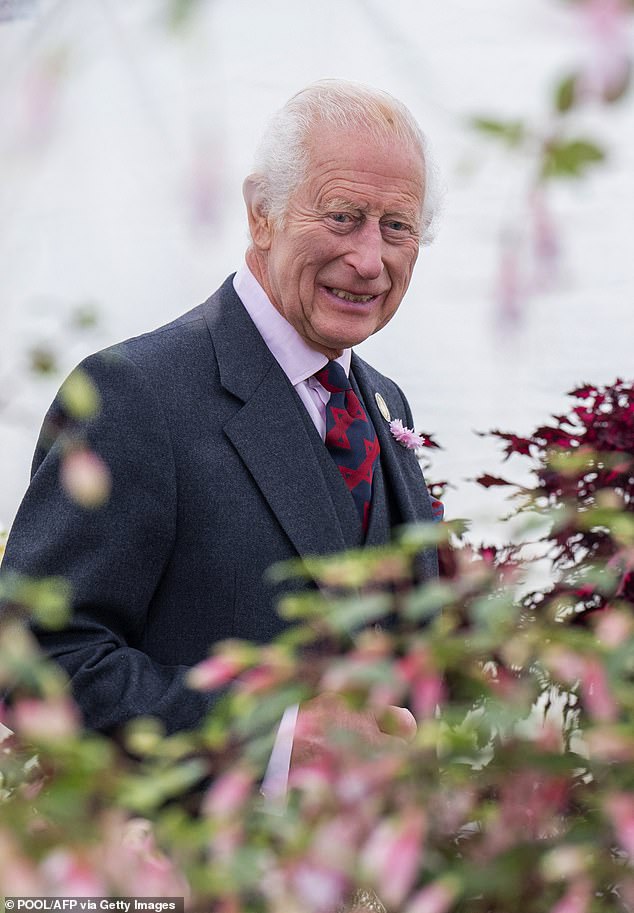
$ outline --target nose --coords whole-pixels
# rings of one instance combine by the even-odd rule
[[[353,267],[359,276],[364,279],[377,279],[383,271],[383,241],[380,224],[375,220],[366,219],[349,237],[351,242],[349,250],[345,258],[346,262]]]

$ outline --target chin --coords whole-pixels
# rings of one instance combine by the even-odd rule
[[[321,340],[322,344],[329,348],[342,350],[348,348],[358,345],[363,342],[375,332],[377,328],[375,322],[370,325],[364,323],[364,326],[350,327],[346,327],[344,331],[341,327],[334,329],[330,332],[326,329],[322,332],[317,334],[317,338]]]

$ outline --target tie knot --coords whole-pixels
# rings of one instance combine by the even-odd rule
[[[318,371],[314,375],[321,385],[331,393],[342,392],[351,389],[351,385],[343,367],[337,361],[329,361],[328,364]]]

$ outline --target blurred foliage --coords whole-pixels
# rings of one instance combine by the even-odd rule
[[[5,894],[79,893],[87,878],[97,894],[185,896],[191,910],[333,912],[360,886],[375,891],[391,912],[560,913],[615,913],[634,909],[634,626],[631,583],[634,540],[634,386],[619,380],[608,388],[586,385],[574,391],[571,411],[525,437],[496,431],[508,454],[533,459],[534,486],[513,487],[520,514],[541,513],[551,524],[542,542],[554,570],[551,586],[525,596],[526,563],[515,546],[476,549],[464,542],[461,523],[406,528],[395,546],[297,562],[273,570],[278,579],[293,576],[313,582],[314,590],[287,598],[280,608],[290,627],[266,647],[237,641],[220,645],[191,674],[192,687],[227,687],[226,694],[197,732],[165,736],[156,720],[137,720],[115,741],[84,733],[59,673],[43,660],[16,616],[4,620],[0,638],[0,667],[14,694],[5,716],[15,734],[3,743],[0,877]],[[390,705],[410,706],[419,724],[416,739],[371,750],[348,730],[333,730],[327,752],[293,765],[288,793],[281,803],[260,794],[278,721],[286,707],[325,692],[340,695],[353,711],[363,708],[379,719]],[[435,542],[443,555],[444,577],[424,584],[416,583],[416,556]],[[52,583],[49,598],[22,589],[20,600],[35,609],[58,598]]]
[[[622,99],[631,88],[632,60],[628,7],[617,0],[577,0],[578,15],[584,19],[592,40],[593,50],[575,70],[556,80],[551,90],[550,116],[545,125],[530,122],[522,118],[503,120],[484,115],[471,118],[471,125],[475,130],[503,142],[509,148],[521,150],[536,158],[535,174],[538,183],[554,178],[579,177],[584,175],[588,167],[603,161],[607,153],[598,141],[584,136],[570,136],[574,126],[574,115],[586,107],[600,105],[612,105]]]
[[[572,392],[572,410],[526,436],[496,431],[509,456],[533,461],[533,484],[519,487],[498,475],[481,475],[480,485],[509,487],[528,528],[535,518],[547,526],[528,560],[524,546],[469,546],[460,522],[406,529],[393,547],[299,562],[271,571],[278,579],[301,577],[315,584],[312,592],[284,599],[279,610],[290,626],[273,644],[222,643],[190,675],[191,687],[228,689],[198,731],[166,736],[157,720],[135,720],[113,739],[85,732],[61,671],[42,657],[25,621],[59,627],[68,615],[71,594],[63,581],[1,577],[0,688],[12,692],[2,716],[13,733],[0,734],[0,887],[5,895],[185,896],[189,910],[226,913],[332,913],[361,886],[374,890],[393,913],[614,913],[634,911],[634,386],[618,379],[611,387],[584,386]],[[261,794],[278,721],[286,707],[326,692],[337,694],[354,710],[364,709],[380,719],[391,704],[410,706],[419,724],[415,740],[371,751],[349,731],[334,731],[324,756],[294,765],[287,795],[276,803]],[[629,90],[631,65],[626,58],[592,82],[583,67],[560,78],[552,90],[552,123],[543,131],[523,119],[475,118],[475,128],[514,149],[537,151],[536,181],[582,176],[606,155],[599,142],[573,132],[571,116],[589,101],[612,105]],[[70,436],[65,485],[85,508],[107,497],[107,468]],[[88,379],[76,371],[62,389],[65,406],[76,419],[88,418],[100,405]],[[432,544],[440,550],[443,575],[425,584],[416,581],[417,555]],[[195,8],[197,0],[171,0],[164,5],[169,24],[180,27]],[[548,585],[527,592],[526,575],[534,558],[550,562]],[[29,355],[36,372],[55,371],[54,348],[38,346]],[[89,308],[77,316],[76,327],[93,325]],[[601,5],[591,0],[574,0],[578,9]]]

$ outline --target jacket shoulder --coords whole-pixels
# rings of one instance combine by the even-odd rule
[[[132,362],[139,369],[152,373],[158,371],[165,375],[166,366],[194,364],[199,356],[208,355],[210,342],[209,327],[210,314],[221,314],[227,298],[234,294],[231,275],[221,287],[206,300],[168,323],[157,328],[114,344],[88,357],[82,366],[92,367],[101,364],[112,365],[118,361]]]

